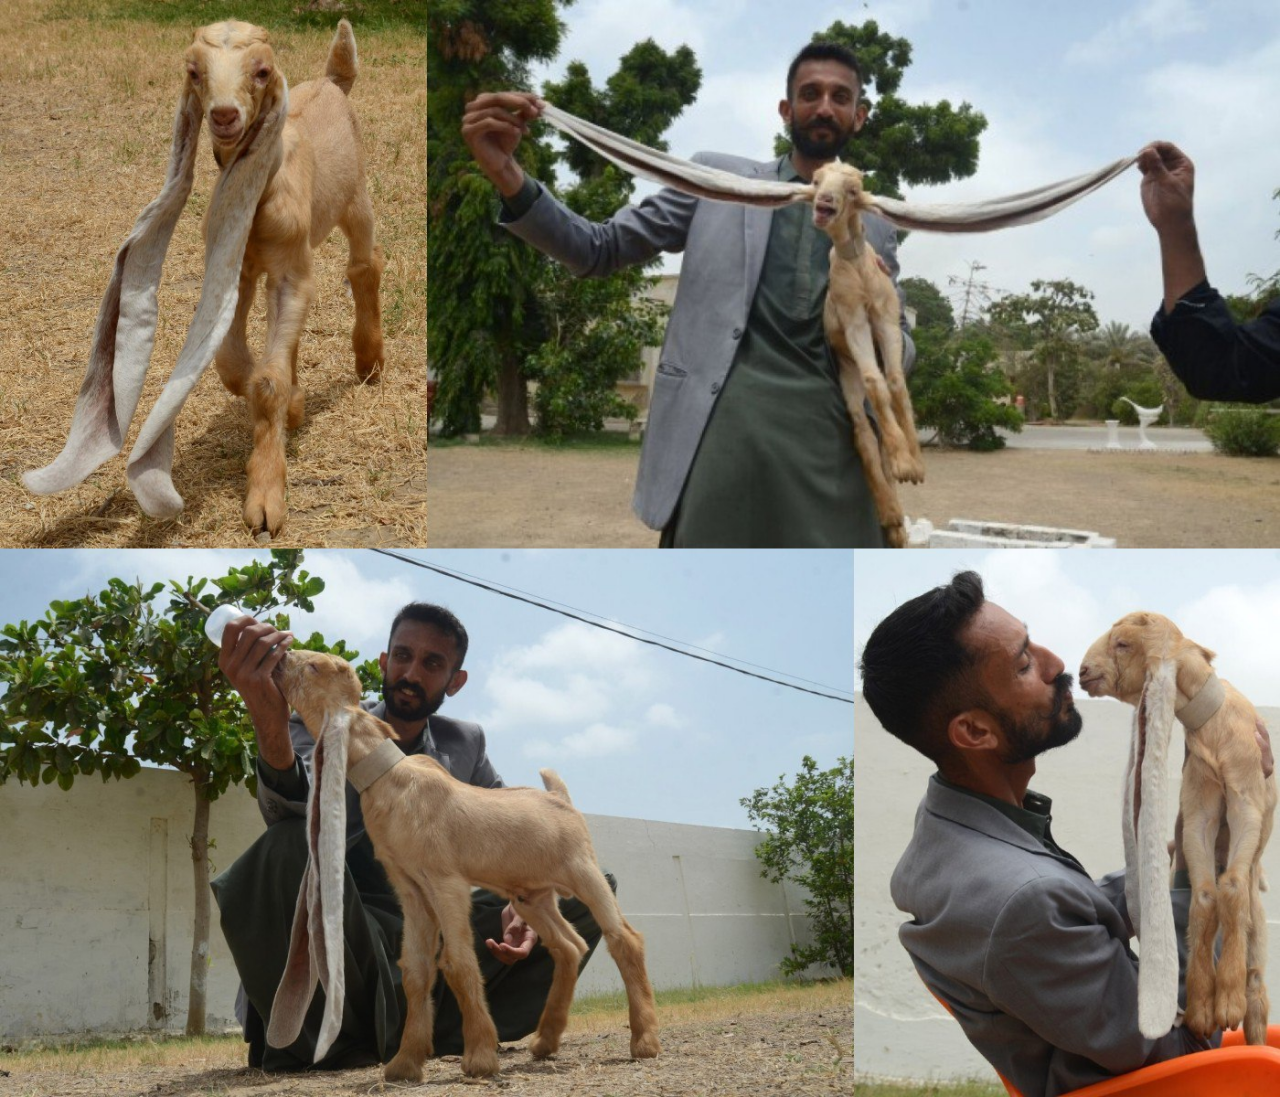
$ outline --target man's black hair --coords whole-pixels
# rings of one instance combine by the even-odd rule
[[[977,659],[958,637],[985,603],[982,577],[973,571],[957,572],[949,584],[935,588],[902,604],[877,625],[862,651],[861,668],[864,698],[884,729],[940,765],[952,750],[947,739],[946,726],[954,715],[974,706],[989,707],[988,696],[972,671]]]
[[[855,75],[860,94],[864,83],[858,60],[852,50],[837,42],[819,39],[811,42],[800,50],[791,63],[787,73],[786,88],[787,100],[791,101],[793,96],[795,75],[800,65],[807,61],[835,61],[852,70]]]
[[[453,670],[461,669],[467,652],[469,641],[467,631],[458,618],[447,608],[434,604],[422,602],[413,602],[404,606],[394,618],[391,627],[388,644],[389,648],[399,625],[406,619],[432,626],[454,639],[457,652],[457,663]]]

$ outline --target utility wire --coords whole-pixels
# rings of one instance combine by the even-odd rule
[[[525,594],[503,589],[491,583],[457,573],[442,567],[385,549],[375,548],[374,552],[523,603],[528,604],[621,636],[693,659],[714,665],[786,688],[852,705],[854,699],[822,690],[811,689],[769,675],[758,673],[706,655],[700,655],[660,640],[637,635],[631,631],[595,620],[581,613],[568,610]]]

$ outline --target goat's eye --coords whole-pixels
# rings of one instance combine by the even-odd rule
[[[1119,651],[1120,650],[1128,650],[1129,646],[1126,642],[1117,640],[1115,643],[1115,649]]]
[[[258,70],[255,74],[255,79],[260,83],[266,83],[269,79],[272,73],[270,68],[265,67]]]
[[[188,68],[188,76],[193,84],[199,84],[200,80],[200,74],[198,69],[194,68]]]

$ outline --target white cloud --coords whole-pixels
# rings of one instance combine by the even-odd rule
[[[645,722],[652,726],[661,728],[676,729],[683,727],[684,722],[671,705],[660,702],[652,705],[645,714]]]
[[[1068,65],[1100,66],[1115,63],[1121,59],[1175,38],[1188,36],[1206,29],[1207,12],[1203,5],[1197,5],[1188,0],[1146,0],[1131,10],[1101,27],[1089,38],[1072,44],[1066,52],[1065,60]]]
[[[523,752],[526,757],[535,759],[558,758],[598,758],[630,752],[634,747],[637,738],[636,733],[628,729],[596,722],[580,732],[572,733],[557,740],[545,739],[532,740],[524,745]]]

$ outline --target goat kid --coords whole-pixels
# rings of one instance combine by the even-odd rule
[[[272,1009],[267,1040],[283,1047],[297,1039],[318,975],[327,990],[325,1018],[314,1058],[319,1061],[339,1029],[342,1011],[342,889],[345,841],[345,784],[348,776],[359,791],[366,829],[400,899],[405,919],[400,962],[408,1012],[400,1049],[385,1069],[386,1080],[421,1081],[424,1059],[432,1054],[433,989],[438,963],[461,1008],[464,1034],[463,1072],[477,1077],[498,1074],[497,1033],[486,1006],[485,991],[474,949],[470,915],[473,884],[508,898],[554,956],[553,984],[530,1049],[537,1059],[558,1051],[586,944],[557,908],[557,895],[575,895],[586,904],[601,927],[628,993],[632,1058],[654,1058],[660,1050],[656,1013],[640,935],[627,923],[597,863],[587,827],[559,777],[550,770],[540,771],[548,792],[525,788],[481,789],[456,780],[437,761],[422,755],[406,757],[392,739],[390,727],[360,708],[361,686],[352,666],[337,656],[293,650],[282,661],[276,677],[281,691],[311,729],[318,729],[308,816],[313,858],[300,893],[288,963]],[[323,926],[322,941],[309,940],[316,962],[308,957],[308,924]]]
[[[298,346],[306,314],[315,298],[312,253],[337,226],[350,242],[347,275],[354,299],[355,319],[352,339],[357,375],[361,381],[378,381],[383,360],[379,289],[385,259],[374,239],[373,213],[367,191],[359,130],[348,96],[357,74],[356,44],[349,22],[342,20],[331,45],[324,76],[291,89],[288,113],[275,155],[279,163],[255,211],[239,276],[239,294],[232,324],[215,357],[223,386],[248,400],[254,435],[243,518],[250,530],[277,534],[286,516],[286,434],[304,419],[304,393],[297,379]],[[232,20],[200,29],[185,56],[187,89],[199,102],[220,168],[230,163],[266,108],[279,97],[284,86],[265,29]],[[259,279],[266,276],[267,330],[264,358],[257,363],[246,341],[246,327]]]
[[[1167,888],[1168,859],[1164,832],[1166,755],[1174,718],[1185,727],[1187,752],[1181,787],[1182,840],[1192,891],[1188,939],[1185,1024],[1199,1037],[1243,1023],[1249,1044],[1265,1044],[1270,1001],[1263,980],[1266,961],[1266,921],[1259,894],[1264,885],[1260,860],[1272,828],[1277,799],[1276,776],[1264,776],[1253,706],[1230,684],[1218,678],[1211,665],[1215,653],[1184,637],[1171,620],[1155,613],[1139,612],[1124,616],[1091,646],[1080,665],[1079,682],[1091,696],[1112,696],[1135,706],[1134,738],[1125,789],[1125,835],[1128,908],[1143,945],[1139,975],[1139,1022],[1145,1036],[1160,1037],[1173,1025],[1177,1007],[1177,952]],[[1226,868],[1218,874],[1214,852],[1224,825],[1230,836]],[[1221,926],[1223,951],[1214,970],[1214,942]],[[1140,813],[1134,821],[1135,781],[1139,781]]]
[[[871,199],[862,186],[862,173],[848,165],[836,160],[817,169],[813,178],[813,223],[831,237],[830,276],[824,311],[825,333],[838,362],[840,383],[854,429],[854,439],[889,547],[906,546],[905,519],[893,481],[923,482],[924,469],[903,368],[903,338],[900,326],[900,303],[891,279],[880,269],[873,250],[867,245],[860,212],[871,209]],[[868,398],[880,428],[879,443],[864,408]],[[884,360],[883,374],[876,360],[877,347]]]

